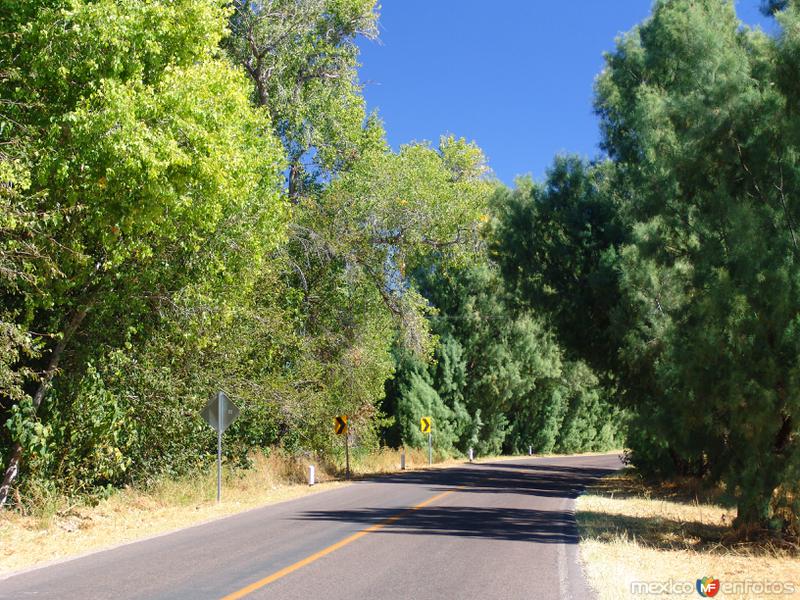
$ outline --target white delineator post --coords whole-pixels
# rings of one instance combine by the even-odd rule
[[[309,486],[313,486],[315,483],[315,466],[313,465],[309,465]]]
[[[405,449],[404,446],[401,450],[400,459],[400,468],[401,470],[405,470],[406,466],[406,458]]]
[[[533,454],[532,452],[532,446],[529,446],[529,455],[533,456],[531,455]]]
[[[470,447],[469,450],[469,461],[470,463],[473,462],[473,448]]]

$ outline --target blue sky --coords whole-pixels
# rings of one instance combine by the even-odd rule
[[[377,109],[385,124],[389,141],[394,148],[411,141],[436,140],[445,132],[476,141],[483,148],[496,175],[510,185],[516,175],[528,173],[540,179],[557,152],[571,152],[590,158],[597,156],[599,136],[596,117],[592,114],[592,89],[594,78],[603,66],[603,51],[613,50],[615,37],[643,20],[650,12],[651,0],[573,0],[567,3],[555,0],[382,0],[379,42],[361,42],[361,77],[369,110]],[[737,0],[737,12],[744,22],[772,29],[771,22],[758,13],[759,0]]]

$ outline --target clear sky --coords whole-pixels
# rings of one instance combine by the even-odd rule
[[[603,52],[614,49],[614,39],[644,19],[650,12],[651,0],[382,0],[379,42],[362,42],[360,75],[369,109],[377,109],[385,124],[389,141],[394,148],[411,141],[436,140],[445,132],[476,141],[485,152],[496,175],[510,185],[516,175],[528,173],[540,179],[557,152],[571,152],[590,158],[599,155],[597,120],[592,111],[593,80],[603,65]],[[743,21],[772,31],[775,26],[758,12],[759,0],[737,0],[737,12]]]

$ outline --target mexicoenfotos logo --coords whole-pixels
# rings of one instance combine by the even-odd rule
[[[720,589],[720,580],[709,576],[707,576],[696,580],[696,587],[697,591],[701,597],[712,597],[716,596]]]
[[[716,596],[721,592],[723,596],[736,595],[757,598],[763,598],[767,596],[790,595],[795,594],[800,588],[797,582],[774,580],[727,580],[723,582],[713,577],[707,576],[693,581],[689,580],[668,580],[634,581],[630,582],[630,591],[634,596],[649,595],[663,596],[668,595],[690,597],[695,589],[702,598],[711,598]]]

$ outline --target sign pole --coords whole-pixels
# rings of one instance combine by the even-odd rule
[[[216,398],[212,395],[205,407],[201,412],[203,418],[217,433],[217,503],[221,502],[222,470],[222,437],[223,433],[238,417],[240,413],[239,408],[221,391],[217,391]]]
[[[217,400],[218,402],[218,418],[219,422],[217,440],[217,503],[220,503],[221,499],[221,487],[222,481],[221,470],[222,448],[222,425],[223,405],[222,394],[218,394]]]
[[[345,440],[346,462],[346,479],[349,480],[351,475],[350,470],[349,444],[349,430],[345,435]]]
[[[334,418],[334,433],[337,435],[344,435],[346,465],[345,476],[348,481],[350,478],[350,470],[349,447],[349,438],[348,415],[339,415]]]
[[[429,466],[432,465],[432,434],[430,431],[428,435],[429,455]]]

